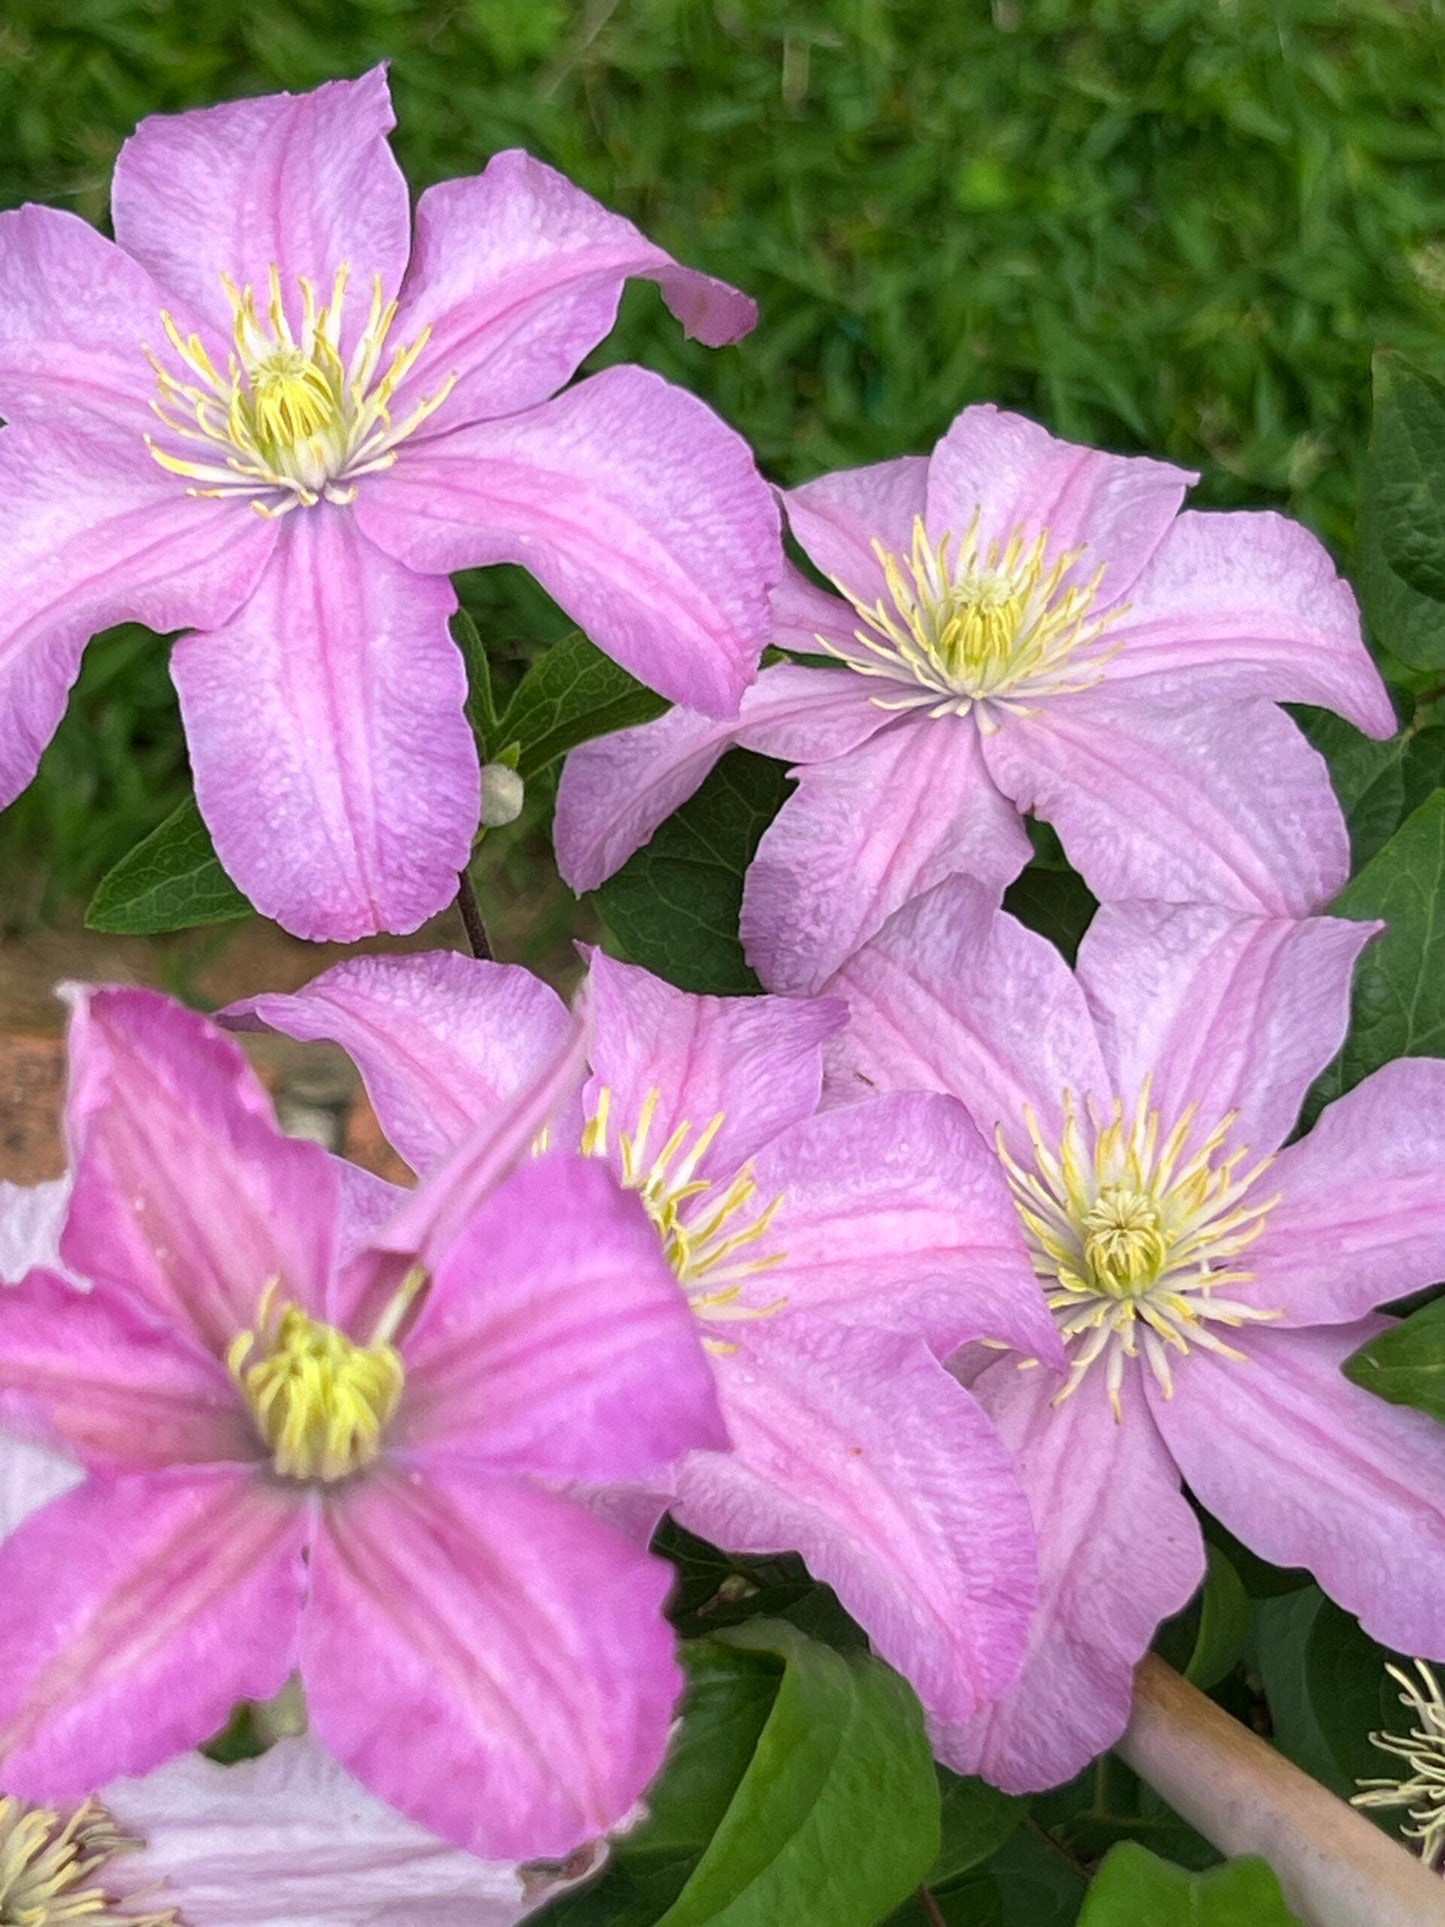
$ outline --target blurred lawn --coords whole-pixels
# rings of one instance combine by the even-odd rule
[[[8,0],[0,26],[0,203],[49,200],[102,222],[116,145],[139,116],[280,87],[299,89],[390,57],[401,124],[396,143],[414,186],[479,168],[493,149],[520,142],[559,166],[684,258],[751,289],[764,318],[750,343],[715,356],[683,344],[652,289],[636,290],[602,359],[639,358],[700,390],[752,439],[767,470],[783,481],[928,445],[963,403],[982,396],[1021,406],[1069,436],[1164,453],[1205,469],[1204,500],[1289,506],[1323,532],[1346,560],[1366,422],[1369,354],[1378,338],[1435,360],[1445,301],[1445,5],[1439,0],[1023,0],[776,0],[256,0],[244,7],[119,0]],[[70,714],[33,790],[0,823],[0,910],[13,921],[78,896],[180,797],[185,765],[162,649],[130,631],[94,649]],[[544,634],[554,616],[507,572],[471,584],[468,600],[500,635]]]

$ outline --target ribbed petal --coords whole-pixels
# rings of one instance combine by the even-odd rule
[[[914,521],[925,513],[928,478],[928,458],[909,456],[830,474],[788,492],[783,498],[790,529],[812,562],[850,596],[867,605],[888,597],[886,579],[874,543],[894,553],[908,553]]]

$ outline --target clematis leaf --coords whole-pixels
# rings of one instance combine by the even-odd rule
[[[766,827],[782,805],[790,787],[782,765],[752,752],[734,751],[723,758],[698,790],[594,897],[627,957],[690,992],[741,995],[758,990],[757,980],[747,963],[737,934],[744,876]]]
[[[1161,1627],[1154,1649],[1203,1691],[1209,1691],[1230,1673],[1244,1654],[1250,1623],[1249,1593],[1230,1559],[1217,1545],[1207,1545],[1208,1565],[1204,1586],[1183,1612]]]
[[[468,693],[465,707],[483,762],[497,756],[505,744],[499,733],[489,659],[476,623],[465,609],[459,609],[452,619],[451,631],[466,666]]]
[[[1358,872],[1372,860],[1405,818],[1445,781],[1445,728],[1437,725],[1417,730],[1408,729],[1383,743],[1366,737],[1345,720],[1319,708],[1296,712],[1306,735],[1325,758],[1349,828],[1353,871]]]
[[[232,920],[252,914],[252,906],[221,867],[194,798],[187,799],[107,873],[97,888],[84,919],[89,929],[118,934],[155,934],[198,925]]]
[[[1369,620],[1380,641],[1403,660],[1422,668],[1445,664],[1445,611],[1431,607],[1445,601],[1445,386],[1394,353],[1381,352],[1374,365],[1374,413],[1361,524],[1362,581]]]
[[[1164,1861],[1135,1843],[1125,1842],[1111,1850],[1092,1884],[1079,1917],[1079,1927],[1138,1927],[1146,1921],[1150,1927],[1298,1927],[1297,1918],[1287,1907],[1273,1871],[1262,1858],[1240,1859],[1203,1873],[1193,1873]]]
[[[526,674],[495,726],[494,744],[488,743],[492,755],[514,743],[519,745],[517,769],[528,780],[586,740],[653,720],[668,708],[667,701],[642,685],[594,646],[580,631],[574,631],[549,647]]]
[[[1393,1404],[1413,1407],[1445,1422],[1445,1298],[1436,1300],[1366,1343],[1347,1360],[1344,1366],[1345,1375],[1358,1385]]]
[[[1079,874],[1066,867],[1046,867],[1035,861],[1005,891],[1002,906],[1018,920],[1052,942],[1070,964],[1074,963],[1079,945],[1098,906],[1096,900]]]

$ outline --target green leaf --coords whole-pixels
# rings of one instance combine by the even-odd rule
[[[1030,928],[1049,939],[1071,965],[1075,962],[1079,944],[1098,906],[1083,879],[1070,869],[1034,862],[1011,884],[1003,896],[1003,907]]]
[[[1379,551],[1387,565],[1412,592],[1438,602],[1445,600],[1445,386],[1392,352],[1383,352],[1376,356],[1374,375],[1375,407],[1366,487],[1377,522]]]
[[[1445,1299],[1437,1299],[1367,1342],[1344,1363],[1344,1373],[1351,1381],[1390,1403],[1411,1407],[1445,1422]]]
[[[1001,1792],[981,1779],[958,1776],[939,1765],[937,1769],[941,1796],[942,1844],[926,1883],[931,1887],[947,1884],[991,1857],[1017,1829],[1028,1811],[1028,1800]]]
[[[488,655],[477,627],[467,610],[459,609],[452,619],[452,633],[466,666],[468,689],[465,710],[483,761],[495,759],[507,741],[499,735]]]
[[[232,920],[252,914],[252,906],[223,870],[193,797],[186,800],[117,864],[101,881],[86,913],[87,928],[115,934],[156,934],[203,924]]]
[[[1300,1927],[1296,1917],[1287,1907],[1273,1871],[1263,1859],[1240,1859],[1203,1873],[1193,1873],[1164,1861],[1135,1843],[1124,1842],[1109,1853],[1090,1888],[1079,1919],[1079,1927]]]
[[[517,766],[524,779],[529,779],[586,740],[653,720],[668,708],[666,700],[644,687],[577,631],[550,646],[526,674],[496,726],[494,742],[496,751],[516,741],[521,747]]]
[[[744,875],[764,831],[786,798],[790,785],[781,764],[744,750],[725,755],[701,787],[596,894],[595,901],[628,958],[688,991],[718,994],[745,994],[759,989],[737,936]]]
[[[1406,730],[1383,743],[1364,736],[1345,720],[1320,709],[1301,709],[1296,715],[1306,736],[1324,756],[1349,829],[1352,867],[1356,874],[1369,863],[1410,813],[1445,781],[1445,728],[1437,726]]]
[[[1155,1646],[1168,1661],[1182,1670],[1187,1680],[1207,1692],[1229,1674],[1244,1654],[1250,1623],[1249,1594],[1229,1557],[1217,1545],[1207,1545],[1208,1564],[1204,1587],[1186,1610],[1161,1629]]]

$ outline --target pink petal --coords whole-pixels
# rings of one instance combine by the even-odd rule
[[[1327,551],[1307,529],[1273,512],[1185,513],[1177,519],[1129,596],[1129,609],[1108,632],[1118,651],[1107,670],[1110,686],[1133,683],[1156,700],[1235,701],[1246,698],[1316,704],[1339,712],[1371,736],[1387,739],[1397,728],[1393,705],[1362,639],[1358,609],[1349,586],[1338,577]]]
[[[1359,1318],[1382,1302],[1405,1296],[1445,1278],[1445,1062],[1407,1058],[1388,1063],[1324,1111],[1308,1137],[1282,1151],[1264,1183],[1280,1197],[1248,1259],[1256,1279],[1251,1298],[1283,1310],[1282,1325],[1330,1324]]]
[[[719,1378],[735,1452],[696,1454],[681,1469],[674,1512],[681,1522],[731,1552],[800,1551],[814,1577],[832,1586],[882,1656],[911,1680],[929,1712],[941,1720],[960,1720],[1004,1689],[1016,1674],[1037,1589],[1033,1534],[1007,1455],[973,1401],[915,1339],[862,1327],[796,1321],[782,1315],[749,1331],[738,1355],[720,1361]]]
[[[1242,1363],[1197,1352],[1176,1367],[1175,1398],[1165,1403],[1151,1386],[1150,1399],[1160,1431],[1196,1498],[1252,1549],[1276,1566],[1309,1568],[1329,1596],[1358,1617],[1369,1635],[1397,1651],[1445,1659],[1445,1431],[1425,1414],[1390,1405],[1344,1379],[1338,1367],[1384,1324],[1382,1320],[1310,1330],[1251,1330],[1236,1341],[1250,1356]]]
[[[714,278],[680,266],[621,216],[612,213],[560,174],[520,149],[494,155],[482,175],[429,187],[417,204],[415,252],[396,329],[399,340],[412,341],[428,328],[430,336],[405,393],[430,393],[451,373],[460,378],[430,429],[512,413],[544,400],[571,379],[583,359],[612,329],[624,283],[632,275],[654,279],[688,335],[716,347],[739,339],[756,324],[756,306],[749,298]]]
[[[541,1074],[570,1037],[571,1021],[558,995],[527,970],[440,951],[408,956],[357,957],[340,963],[292,995],[263,995],[232,1005],[224,1016],[233,1029],[270,1028],[304,1041],[325,1039],[342,1046],[356,1062],[388,1140],[417,1171],[425,1171],[441,1161],[479,1118]]]
[[[1326,918],[1292,921],[1243,918],[1213,906],[1129,903],[1101,907],[1080,946],[1077,971],[1096,1024],[1115,1093],[1132,1101],[1146,1076],[1167,1133],[1191,1104],[1198,1105],[1198,1130],[1207,1135],[1231,1111],[1238,1114],[1230,1145],[1248,1147],[1255,1160],[1274,1152],[1294,1127],[1308,1087],[1336,1054],[1348,1029],[1351,979],[1356,956],[1380,926]]]
[[[366,479],[355,512],[373,541],[413,569],[442,572],[504,562],[521,563],[609,655],[659,693],[715,716],[732,716],[756,670],[768,623],[767,591],[782,571],[777,508],[744,443],[697,399],[638,368],[614,367],[523,414],[403,447],[395,470]]]
[[[440,1261],[416,1329],[404,1342],[407,1390],[391,1436],[397,1449],[431,1464],[443,1460],[553,1479],[628,1482],[661,1473],[690,1447],[726,1444],[711,1374],[693,1318],[641,1200],[619,1188],[603,1165],[569,1152],[553,1152],[524,1165],[476,1211]]]
[[[105,1288],[83,1293],[48,1273],[36,1270],[21,1285],[0,1294],[0,1414],[7,1425],[44,1444],[58,1446],[91,1467],[121,1471],[151,1470],[175,1463],[252,1462],[261,1456],[261,1445],[221,1364],[178,1332],[154,1326],[121,1295]]]
[[[349,345],[370,303],[373,276],[379,277],[384,301],[397,294],[409,251],[408,189],[385,138],[395,123],[384,66],[354,81],[335,80],[306,95],[275,94],[143,121],[121,149],[112,185],[112,216],[116,239],[169,293],[205,319],[223,344],[230,339],[233,315],[221,278],[255,289],[264,305],[269,270],[279,268],[288,311],[298,325],[301,306],[295,278],[308,276],[323,303],[342,264],[351,268]]]
[[[767,1294],[785,1299],[790,1313],[814,1312],[921,1333],[941,1359],[973,1339],[1000,1341],[1047,1362],[1064,1364],[1060,1341],[1022,1243],[1018,1219],[996,1155],[954,1099],[933,1093],[888,1094],[811,1117],[789,1128],[757,1157],[755,1171],[759,1199],[783,1198],[766,1246],[786,1256],[766,1277]]]
[[[458,871],[468,862],[481,804],[475,744],[464,714],[466,672],[446,626],[457,601],[447,581],[413,574],[366,541],[348,512],[324,506],[295,510],[282,524],[278,546],[251,600],[224,628],[179,643],[172,664],[188,738],[199,804],[224,865],[259,910],[299,936],[349,941],[381,931],[409,932],[455,897]]]
[[[1024,417],[982,403],[963,410],[935,450],[928,471],[927,522],[935,539],[948,531],[961,540],[977,514],[979,542],[1004,547],[1016,531],[1030,537],[1046,531],[1050,558],[1081,547],[1086,551],[1071,574],[1080,581],[1090,580],[1102,564],[1105,571],[1099,602],[1101,608],[1126,596],[1170,527],[1195,474],[1149,458],[1117,456],[1062,441]]]
[[[29,1517],[83,1482],[85,1476],[81,1468],[72,1461],[43,1447],[16,1438],[0,1435],[0,1542],[4,1541]]]
[[[312,1561],[312,1597],[304,1644],[303,1670],[313,1727],[319,1738],[373,1793],[444,1839],[480,1855],[507,1858],[560,1857],[620,1822],[662,1763],[680,1679],[662,1609],[672,1569],[635,1550],[579,1508],[519,1481],[470,1474],[460,1479],[376,1478],[348,1488],[329,1505]]]
[[[332,1165],[339,1183],[338,1268],[349,1266],[371,1248],[410,1195],[408,1188],[393,1184],[342,1157],[334,1157]]]
[[[83,428],[71,422],[9,427],[0,434],[0,557],[6,589],[0,617],[0,808],[27,786],[64,710],[85,644],[96,631],[132,619],[159,631],[223,622],[250,592],[275,541],[275,529],[231,504],[195,500],[151,461],[142,441],[91,421]]]
[[[1347,831],[1323,761],[1285,714],[1264,700],[1159,706],[1106,684],[1095,691],[1053,698],[1030,716],[1012,716],[983,746],[990,774],[1018,807],[1052,821],[1074,866],[1102,901],[1123,898],[1223,903],[1253,917],[1311,916],[1336,895],[1349,874]]]
[[[816,656],[823,652],[819,644],[851,642],[861,621],[852,605],[842,597],[818,588],[789,561],[771,595],[772,623],[769,646],[799,654]],[[788,760],[815,760],[806,749]],[[811,484],[809,488],[822,488],[834,478],[825,478],[823,483]],[[870,556],[870,565],[876,566],[876,559]],[[785,508],[791,498],[784,497]]]
[[[332,1261],[338,1192],[328,1156],[319,1146],[280,1135],[267,1100],[236,1044],[203,1019],[154,992],[126,988],[74,992],[67,1125],[76,1164],[75,1192],[62,1241],[64,1260],[79,1274],[132,1300],[206,1350],[221,1356],[237,1334],[253,1326],[260,1295],[277,1278],[287,1300],[319,1308]]]
[[[237,1700],[269,1698],[281,1689],[296,1662],[308,1519],[305,1506],[240,1468],[192,1469],[89,1481],[30,1518],[0,1546],[0,1595],[5,1601],[6,1664],[0,1679],[0,1771],[8,1792],[38,1803],[58,1803],[84,1796],[117,1774],[144,1772],[218,1732]]]
[[[988,893],[975,883],[955,879],[911,904],[841,971],[830,987],[850,1004],[850,1025],[830,1051],[830,1075],[853,1097],[875,1089],[932,1089],[950,1092],[962,1101],[987,1142],[1000,1128],[1011,1149],[1029,1151],[1024,1111],[1032,1109],[1046,1138],[1062,1129],[1062,1095],[1108,1092],[1110,1082],[1082,992],[1057,949],[994,906]]]
[[[909,456],[826,475],[783,495],[789,528],[811,561],[848,595],[867,605],[889,597],[884,573],[873,544],[895,553],[907,553],[911,545],[914,520],[925,513],[929,465],[926,457]]]
[[[640,968],[615,961],[599,951],[592,953],[587,995],[593,1077],[585,1098],[589,1115],[596,1112],[601,1086],[611,1092],[608,1143],[614,1147],[621,1132],[635,1133],[644,1105],[658,1093],[641,1160],[646,1166],[682,1125],[699,1134],[719,1113],[723,1120],[699,1167],[701,1177],[728,1181],[745,1161],[790,1125],[812,1114],[822,1093],[822,1046],[842,1025],[846,1012],[832,1000],[790,1001],[777,998],[696,996],[677,989]]]
[[[767,988],[794,994],[818,990],[858,947],[874,936],[894,911],[950,876],[973,875],[997,897],[1029,860],[1030,844],[1012,806],[993,785],[980,754],[977,730],[970,719],[902,719],[845,756],[798,770],[798,787],[764,834],[745,883],[740,930],[748,958]]]
[[[1135,1669],[1162,1621],[1184,1606],[1202,1579],[1205,1561],[1200,1530],[1136,1381],[1125,1386],[1123,1424],[1116,1423],[1105,1394],[1102,1370],[1090,1374],[1059,1407],[1051,1403],[1056,1384],[1043,1374],[1001,1360],[975,1382],[974,1390],[1012,1453],[1038,1529],[1042,1589],[1021,1678],[997,1703],[965,1726],[934,1734],[940,1757],[960,1772],[977,1773],[1012,1793],[1033,1792],[1067,1781],[1121,1736],[1129,1716]]]

